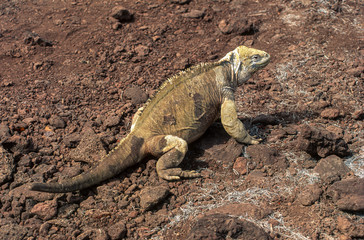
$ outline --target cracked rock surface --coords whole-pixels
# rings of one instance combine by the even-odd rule
[[[110,0],[54,1],[0,1],[0,239],[225,239],[314,239],[364,239],[363,203],[364,151],[363,97],[364,87],[362,24],[364,19],[359,1],[319,1],[313,0],[291,1],[276,0],[244,1],[171,0],[167,1],[114,1]],[[271,63],[236,91],[235,98],[239,116],[251,134],[263,139],[258,146],[245,146],[237,143],[227,135],[218,120],[198,141],[191,144],[181,168],[200,171],[202,178],[170,182],[158,178],[155,168],[157,159],[151,157],[111,179],[91,188],[72,193],[56,194],[34,192],[28,188],[31,182],[56,182],[88,170],[117,145],[130,129],[132,116],[167,78],[198,63],[216,61],[239,45],[244,45],[267,51],[272,57]]]

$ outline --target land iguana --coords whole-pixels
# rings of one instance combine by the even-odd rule
[[[243,123],[238,119],[236,107],[234,100],[234,90],[248,80],[254,72],[266,66],[270,60],[270,55],[263,51],[243,46],[239,46],[217,62],[211,63],[204,63],[183,71],[164,82],[155,96],[146,102],[144,107],[139,109],[133,118],[130,133],[91,170],[60,183],[35,183],[31,186],[31,190],[50,192],[70,192],[87,188],[115,176],[127,168],[139,162],[146,156],[150,154],[159,158],[156,165],[158,176],[166,180],[178,180],[182,178],[191,178],[197,177],[201,175],[195,171],[183,170],[178,166],[184,158],[188,148],[188,144],[199,138],[220,115],[222,125],[228,134],[239,142],[247,144],[258,144],[261,140],[250,136],[244,127]]]

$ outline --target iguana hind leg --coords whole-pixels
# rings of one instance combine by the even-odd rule
[[[147,141],[146,146],[148,152],[155,156],[160,157],[157,162],[156,168],[158,175],[162,178],[166,180],[179,180],[181,177],[186,178],[191,178],[198,177],[201,175],[194,171],[187,171],[177,167],[183,160],[188,148],[186,141],[176,136],[168,135],[160,135],[151,138]]]

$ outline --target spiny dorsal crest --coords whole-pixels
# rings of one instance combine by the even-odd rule
[[[222,63],[218,62],[214,62],[216,63],[202,63],[194,66],[183,71],[181,71],[175,75],[167,79],[159,88],[156,92],[153,97],[149,98],[147,102],[144,105],[144,110],[149,104],[158,94],[160,92],[169,86],[177,84],[182,81],[192,78],[202,73],[206,72],[216,66],[220,65]],[[142,112],[141,110],[140,115]]]
[[[167,84],[172,84],[192,78],[202,73],[206,72],[216,66],[220,64],[218,63],[201,63],[185,70],[181,71],[175,75],[167,79],[160,87],[158,91],[160,91],[167,86],[169,85]]]
[[[144,110],[149,104],[149,103],[153,101],[157,95],[167,87],[173,85],[177,84],[181,81],[184,81],[204,72],[206,72],[212,68],[227,62],[231,63],[235,66],[238,66],[242,60],[243,60],[256,53],[255,51],[259,52],[259,50],[254,49],[243,46],[240,46],[228,53],[220,60],[218,62],[208,63],[202,63],[192,67],[180,72],[173,76],[167,79],[159,88],[156,92],[153,97],[149,98],[147,102],[144,105]],[[141,111],[137,114],[141,115],[143,111]]]

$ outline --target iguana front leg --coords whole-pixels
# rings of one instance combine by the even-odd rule
[[[146,151],[155,156],[160,157],[157,162],[156,167],[157,172],[160,177],[166,180],[179,180],[181,177],[186,178],[191,178],[198,177],[201,175],[194,171],[183,170],[177,167],[183,160],[188,148],[186,141],[176,136],[168,135],[159,135],[154,137],[153,137],[146,142]]]
[[[238,118],[235,103],[233,99],[226,97],[223,102],[221,108],[221,121],[223,125],[224,128],[228,134],[239,142],[241,143],[252,144],[258,144],[261,140],[262,139],[257,139],[249,135],[249,134],[246,130],[243,124]]]

